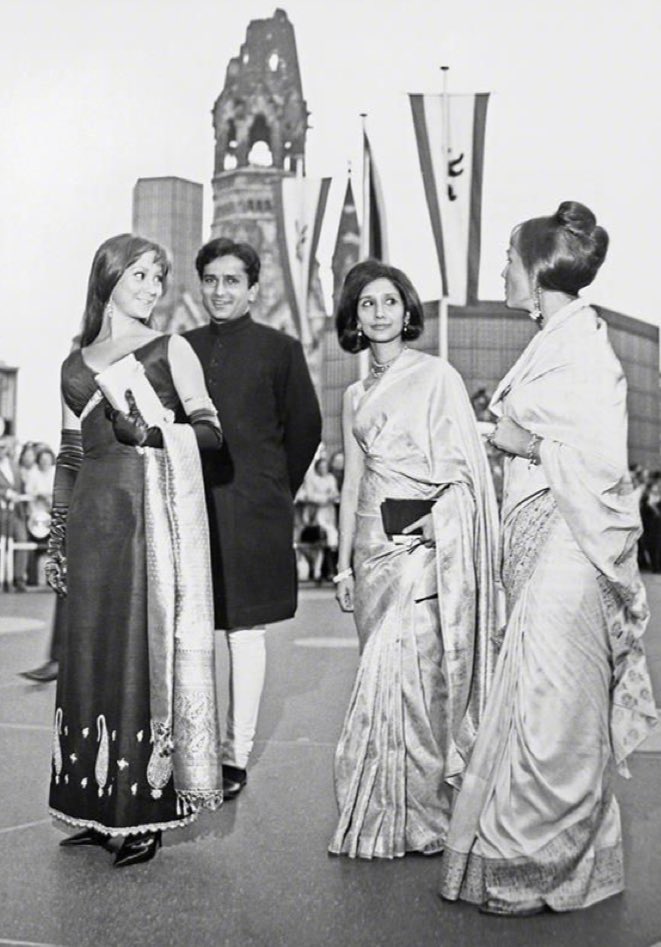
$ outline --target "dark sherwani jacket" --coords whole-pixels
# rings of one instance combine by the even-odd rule
[[[287,619],[295,613],[297,588],[293,536],[293,499],[313,458],[321,436],[320,409],[300,343],[288,335],[257,323],[248,314],[224,324],[211,323],[184,334],[203,365],[208,391],[218,411],[225,440],[223,451],[202,456],[209,515],[216,628],[248,627]]]

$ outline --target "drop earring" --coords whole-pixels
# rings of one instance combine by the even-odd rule
[[[114,306],[111,299],[109,299],[106,305],[105,310],[105,314],[110,322],[112,320],[114,313]]]
[[[362,343],[363,339],[363,331],[361,326],[357,324],[356,333],[356,334],[358,342]]]
[[[538,286],[533,290],[533,302],[534,306],[529,315],[532,320],[535,321],[540,328],[543,326],[544,318],[541,306],[541,292]]]
[[[407,335],[407,331],[409,327],[410,321],[410,316],[408,312],[406,312],[404,318],[403,322],[402,335],[402,339],[406,339]]]

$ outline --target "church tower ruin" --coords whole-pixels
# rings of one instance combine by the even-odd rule
[[[257,320],[294,335],[298,335],[283,275],[283,239],[277,213],[277,190],[281,178],[304,173],[308,110],[303,95],[294,32],[285,12],[278,8],[272,18],[251,21],[238,55],[229,61],[223,89],[212,108],[215,142],[212,237],[225,236],[252,244],[259,254],[262,262],[259,299],[251,310]],[[313,282],[308,311],[313,340],[318,339],[325,314],[318,276]],[[308,346],[308,359],[313,354]]]

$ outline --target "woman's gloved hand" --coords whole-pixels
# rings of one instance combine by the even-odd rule
[[[129,388],[125,394],[129,409],[129,413],[127,414],[109,406],[106,409],[106,414],[113,426],[115,437],[119,442],[129,446],[142,447],[163,448],[162,433],[158,427],[149,427],[145,421],[136,403],[132,392]]]

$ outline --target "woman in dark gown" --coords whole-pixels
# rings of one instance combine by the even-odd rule
[[[67,597],[68,613],[57,686],[50,810],[56,818],[84,829],[60,844],[106,846],[113,835],[125,838],[115,860],[116,867],[150,859],[158,848],[161,831],[193,821],[202,804],[214,808],[222,800],[213,668],[213,628],[204,506],[198,449],[217,449],[222,441],[216,416],[207,394],[198,360],[183,338],[155,333],[146,323],[167,279],[167,255],[158,245],[128,234],[106,240],[97,252],[92,267],[81,340],[62,365],[63,433],[57,468],[48,572],[50,584]],[[164,407],[191,423],[148,428],[132,403],[130,416],[111,410],[97,385],[96,374],[133,352]],[[191,496],[164,497],[165,482],[182,476]],[[155,561],[165,549],[166,564],[175,561],[170,584]],[[177,785],[178,763],[193,773],[191,785]],[[178,461],[170,443],[176,428],[185,448]],[[194,624],[184,659],[177,655],[175,643],[190,634]],[[192,653],[199,660],[194,669],[184,666]],[[189,552],[192,542],[200,555],[194,563]],[[167,585],[176,585],[169,602]]]

